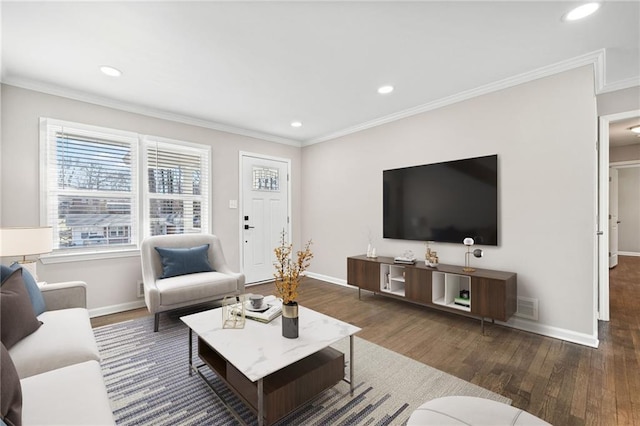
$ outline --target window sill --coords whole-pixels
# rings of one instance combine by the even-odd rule
[[[140,257],[140,250],[136,248],[134,249],[130,249],[114,251],[98,251],[74,253],[61,253],[45,255],[40,256],[40,261],[44,264],[54,264],[72,262],[110,259],[130,257]]]

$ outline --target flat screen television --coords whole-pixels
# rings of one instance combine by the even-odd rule
[[[498,200],[497,155],[485,156],[383,171],[383,238],[393,239],[461,243],[465,237],[472,237],[476,244],[498,246]]]

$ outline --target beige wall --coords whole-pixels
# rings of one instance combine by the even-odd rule
[[[601,94],[597,96],[597,106],[598,116],[602,116],[640,109],[640,86],[637,86],[625,89]]]
[[[9,86],[2,85],[2,136],[0,174],[1,227],[39,225],[39,117],[47,117],[206,144],[212,146],[212,231],[221,238],[227,260],[234,269],[240,269],[239,209],[229,209],[229,199],[239,200],[239,152],[244,151],[284,158],[292,159],[292,208],[293,242],[298,245],[301,226],[300,215],[300,148],[151,117]],[[141,277],[139,256],[126,258],[37,265],[40,279],[50,282],[82,280],[89,284],[89,309],[124,306],[141,301],[136,296],[136,283]]]
[[[632,145],[628,145],[610,148],[610,163],[625,161],[631,161],[640,160],[640,144],[636,144]]]
[[[500,91],[322,143],[303,148],[302,160],[303,234],[314,239],[317,252],[311,267],[312,272],[341,280],[346,280],[346,256],[365,253],[370,233],[378,255],[395,256],[410,248],[419,258],[424,255],[424,243],[382,239],[382,171],[386,169],[493,154],[499,156],[499,247],[485,247],[485,258],[472,260],[477,267],[518,272],[518,295],[539,299],[539,323],[526,324],[524,320],[511,320],[513,324],[545,334],[583,341],[592,341],[597,337],[594,296],[596,173],[595,169],[596,107],[592,67],[578,69]],[[433,248],[439,252],[441,262],[460,265],[465,261],[463,244],[436,243]],[[425,188],[425,197],[429,197],[429,188]]]
[[[584,67],[311,146],[301,149],[159,119],[8,86],[2,86],[2,163],[0,191],[2,227],[38,224],[38,118],[43,116],[210,144],[213,152],[213,230],[223,238],[226,255],[233,267],[239,268],[238,211],[228,209],[228,199],[238,199],[238,151],[248,151],[292,159],[294,244],[313,237],[315,255],[310,272],[336,280],[346,280],[346,256],[364,253],[370,236],[380,255],[396,255],[409,248],[422,257],[423,243],[382,239],[382,170],[386,169],[498,153],[499,159],[500,246],[485,248],[485,258],[473,260],[480,267],[518,272],[518,294],[540,300],[540,320],[536,324],[513,318],[511,324],[545,334],[589,344],[596,340],[594,283],[595,241],[594,233],[596,108],[592,67]],[[112,260],[100,260],[40,266],[41,277],[49,282],[81,278],[89,283],[89,304],[91,308],[122,306],[135,300],[135,283],[140,277],[138,257]],[[443,263],[462,264],[464,249],[461,244],[434,244]]]

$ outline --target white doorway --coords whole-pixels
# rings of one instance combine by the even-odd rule
[[[609,213],[608,217],[609,221],[609,269],[618,265],[618,233],[619,232],[618,225],[620,222],[618,212],[618,170],[615,168],[610,168],[609,176]]]
[[[610,321],[609,296],[609,246],[610,242],[609,223],[609,181],[610,159],[609,151],[610,145],[610,127],[613,123],[635,117],[640,117],[640,109],[603,116],[599,118],[598,181],[598,209],[598,225],[597,264],[597,281],[595,288],[597,295],[597,320]]]
[[[240,218],[241,229],[240,234],[242,265],[247,284],[256,283],[272,280],[274,271],[273,263],[275,259],[273,250],[279,243],[280,235],[283,230],[290,235],[290,160],[249,153],[240,152],[240,191],[241,195]]]

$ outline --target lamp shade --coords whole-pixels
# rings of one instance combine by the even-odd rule
[[[53,247],[52,227],[41,227],[25,228],[0,228],[0,256],[23,256],[47,253],[51,252]]]

